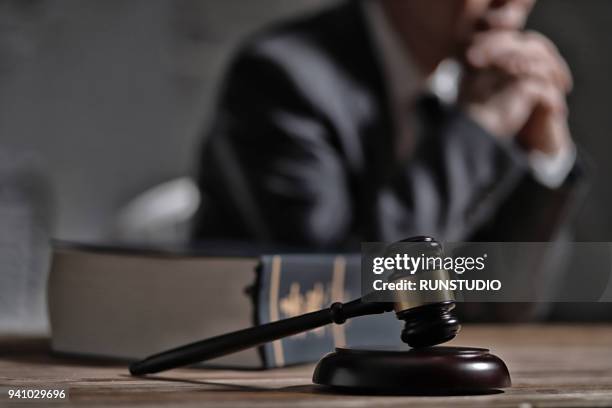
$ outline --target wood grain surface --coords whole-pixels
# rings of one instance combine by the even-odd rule
[[[436,407],[447,406],[462,407],[485,406],[514,407],[577,407],[612,406],[612,326],[573,325],[569,326],[511,325],[468,325],[452,344],[489,348],[507,363],[514,385],[497,394],[472,396],[417,397],[395,396],[343,395],[333,393],[311,384],[313,365],[262,371],[179,369],[146,378],[130,378],[124,363],[56,356],[49,353],[48,340],[41,338],[0,337],[0,406],[17,407],[32,406],[59,407],[63,406],[114,407],[124,406],[237,407],[412,407]],[[63,388],[68,390],[69,399],[56,401],[15,401],[8,398],[8,388]]]

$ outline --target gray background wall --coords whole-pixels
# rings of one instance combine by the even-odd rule
[[[200,131],[205,126],[222,68],[237,41],[267,21],[319,7],[326,0],[86,0],[0,0],[0,147],[33,151],[41,157],[55,193],[57,216],[55,235],[65,239],[96,239],[106,234],[114,212],[133,195],[156,183],[191,172],[195,163],[195,150],[200,141]],[[612,161],[608,158],[612,145],[612,117],[609,100],[612,93],[612,2],[608,0],[540,0],[531,23],[553,38],[570,61],[576,75],[576,89],[571,98],[572,124],[576,140],[583,145],[597,167],[599,177],[594,179],[592,193],[580,216],[578,238],[590,240],[610,240],[612,235],[612,217],[607,214],[612,205],[612,184],[607,180],[612,171]]]
[[[42,159],[54,188],[57,212],[55,235],[65,239],[94,239],[106,235],[114,211],[141,190],[159,182],[191,172],[195,164],[195,151],[218,83],[221,70],[235,44],[250,32],[273,18],[299,13],[320,4],[318,0],[220,0],[1,0],[0,5],[0,146],[37,152]]]

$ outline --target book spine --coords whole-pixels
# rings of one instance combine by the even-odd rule
[[[329,307],[333,302],[345,302],[358,298],[361,294],[360,255],[274,255],[262,257],[258,273],[258,292],[255,298],[255,308],[256,324],[262,324],[296,316]],[[380,345],[399,345],[399,322],[391,313],[389,316],[370,316],[357,318],[340,325],[330,325],[268,343],[260,347],[264,368],[270,368],[314,362],[338,346],[375,344]]]

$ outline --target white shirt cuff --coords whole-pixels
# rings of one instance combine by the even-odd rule
[[[535,150],[528,154],[528,159],[534,178],[539,182],[545,186],[552,189],[557,188],[562,185],[565,180],[574,166],[576,159],[576,148],[574,144],[570,144],[570,146],[554,154],[548,154]]]

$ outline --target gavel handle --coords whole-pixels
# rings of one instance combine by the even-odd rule
[[[298,316],[221,335],[189,344],[153,355],[131,364],[129,368],[131,375],[140,375],[157,372],[212,359],[253,347],[275,340],[317,328],[332,323],[341,324],[353,317],[382,313],[393,310],[393,303],[364,303],[360,298],[344,304],[336,302],[328,308]]]

